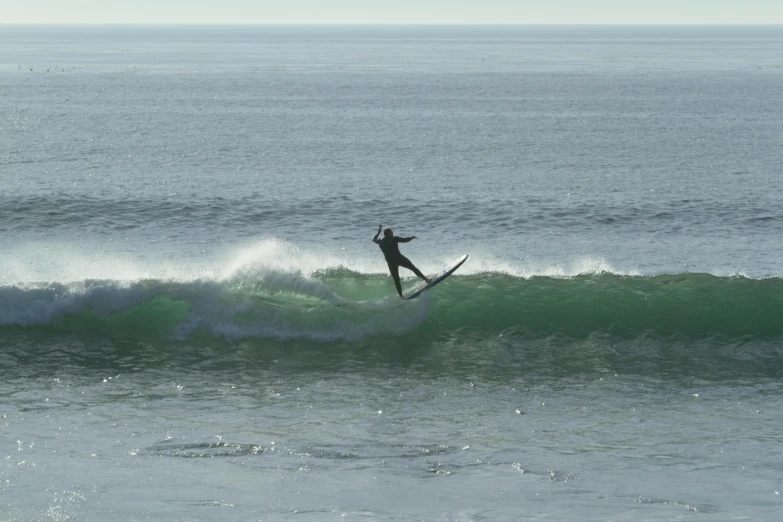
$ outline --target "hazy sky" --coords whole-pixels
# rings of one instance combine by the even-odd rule
[[[408,23],[431,24],[441,23],[574,24],[783,24],[783,0],[468,0],[121,0],[0,0],[0,23],[56,23],[203,24],[250,23],[254,24],[365,23]]]

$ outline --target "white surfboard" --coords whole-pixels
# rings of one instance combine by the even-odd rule
[[[430,283],[428,283],[414,290],[404,298],[407,300],[416,298],[424,292],[430,289],[445,279],[454,272],[468,259],[467,253],[449,265],[442,271],[431,279]]]

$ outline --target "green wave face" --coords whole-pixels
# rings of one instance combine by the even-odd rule
[[[240,275],[231,279],[177,282],[153,280],[126,282],[101,281],[0,288],[0,365],[25,376],[30,370],[57,372],[66,367],[128,372],[147,367],[206,368],[232,375],[244,368],[275,366],[280,371],[305,374],[367,368],[377,371],[405,371],[412,366],[437,378],[559,379],[582,375],[602,376],[616,374],[694,379],[780,378],[783,374],[783,280],[687,274],[642,277],[600,274],[564,278],[536,277],[527,279],[496,273],[454,275],[417,300],[399,300],[390,277],[331,270],[308,277],[298,274]],[[418,283],[409,278],[403,285],[412,287]]]
[[[32,288],[0,288],[0,328],[29,329],[73,334],[182,339],[201,334],[233,341],[252,338],[280,341],[296,340],[357,342],[381,338],[413,338],[425,342],[448,336],[470,338],[509,335],[535,340],[554,337],[578,340],[600,335],[610,339],[656,339],[749,341],[783,338],[783,280],[686,274],[645,277],[598,274],[566,278],[534,277],[529,279],[494,273],[451,277],[419,299],[403,302],[396,297],[390,277],[333,270],[308,277],[297,274],[278,274],[261,278],[243,276],[223,281],[168,282],[151,280],[125,284],[108,281],[94,281],[71,285],[50,284]],[[406,280],[408,288],[417,282]]]
[[[657,338],[675,337],[685,339],[725,338],[742,339],[769,339],[783,336],[783,281],[779,279],[753,280],[741,277],[719,277],[702,274],[664,275],[653,277],[630,277],[607,274],[599,274],[563,279],[540,277],[522,279],[500,275],[483,275],[460,278],[433,292],[433,299],[443,301],[436,309],[435,321],[438,329],[458,329],[489,334],[511,330],[536,338],[559,335],[575,338],[585,338],[598,333],[622,339],[650,336]]]

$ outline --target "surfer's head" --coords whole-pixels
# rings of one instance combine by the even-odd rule
[[[384,231],[384,237],[393,237],[393,233],[392,229],[388,228],[387,227]]]

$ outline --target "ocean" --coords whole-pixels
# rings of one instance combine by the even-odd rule
[[[783,512],[783,241],[783,26],[726,27],[480,26],[3,26],[0,32],[0,521],[160,521],[339,520],[483,521],[777,521]],[[434,274],[464,253],[470,256],[460,270],[417,300],[399,300],[379,248],[370,241],[379,224],[416,239],[400,248],[425,273]],[[403,268],[407,291],[419,283]]]

